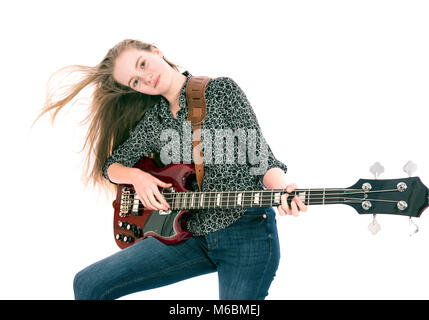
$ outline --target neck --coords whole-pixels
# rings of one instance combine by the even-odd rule
[[[252,207],[260,207],[281,205],[281,195],[287,192],[283,189],[274,189],[272,190],[246,191],[199,192],[163,192],[166,199],[172,206],[172,209],[178,209],[221,208]],[[355,198],[348,199],[349,195],[345,193],[346,189],[324,189],[299,189],[291,193],[287,200],[289,204],[294,196],[298,196],[307,205],[319,205],[344,203]]]
[[[171,84],[167,92],[163,94],[164,98],[169,102],[170,106],[170,107],[174,107],[178,105],[180,94],[184,84],[186,80],[186,76],[177,71],[173,71],[172,75],[173,73]]]

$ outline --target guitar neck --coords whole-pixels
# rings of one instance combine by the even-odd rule
[[[221,208],[243,208],[258,207],[277,206],[281,204],[281,196],[286,193],[286,189],[272,189],[268,190],[249,191],[195,192],[174,192],[162,193],[173,210]],[[342,203],[346,202],[345,193],[346,189],[341,189],[324,188],[320,189],[297,189],[288,195],[287,200],[289,204],[295,196],[298,196],[305,205],[321,205]]]

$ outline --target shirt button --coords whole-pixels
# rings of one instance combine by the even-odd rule
[[[261,215],[264,217],[262,218],[267,218],[267,215],[265,214]]]

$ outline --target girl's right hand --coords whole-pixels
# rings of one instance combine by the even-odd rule
[[[155,210],[167,210],[170,206],[166,201],[163,195],[159,191],[158,187],[167,188],[173,185],[170,183],[165,183],[158,179],[152,175],[139,169],[138,168],[134,174],[131,182],[139,198],[143,205],[146,209]]]

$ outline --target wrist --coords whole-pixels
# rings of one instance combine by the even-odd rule
[[[145,172],[140,169],[136,168],[129,168],[127,175],[128,175],[128,179],[130,182],[130,183],[134,185],[136,181],[140,180],[139,179]]]

